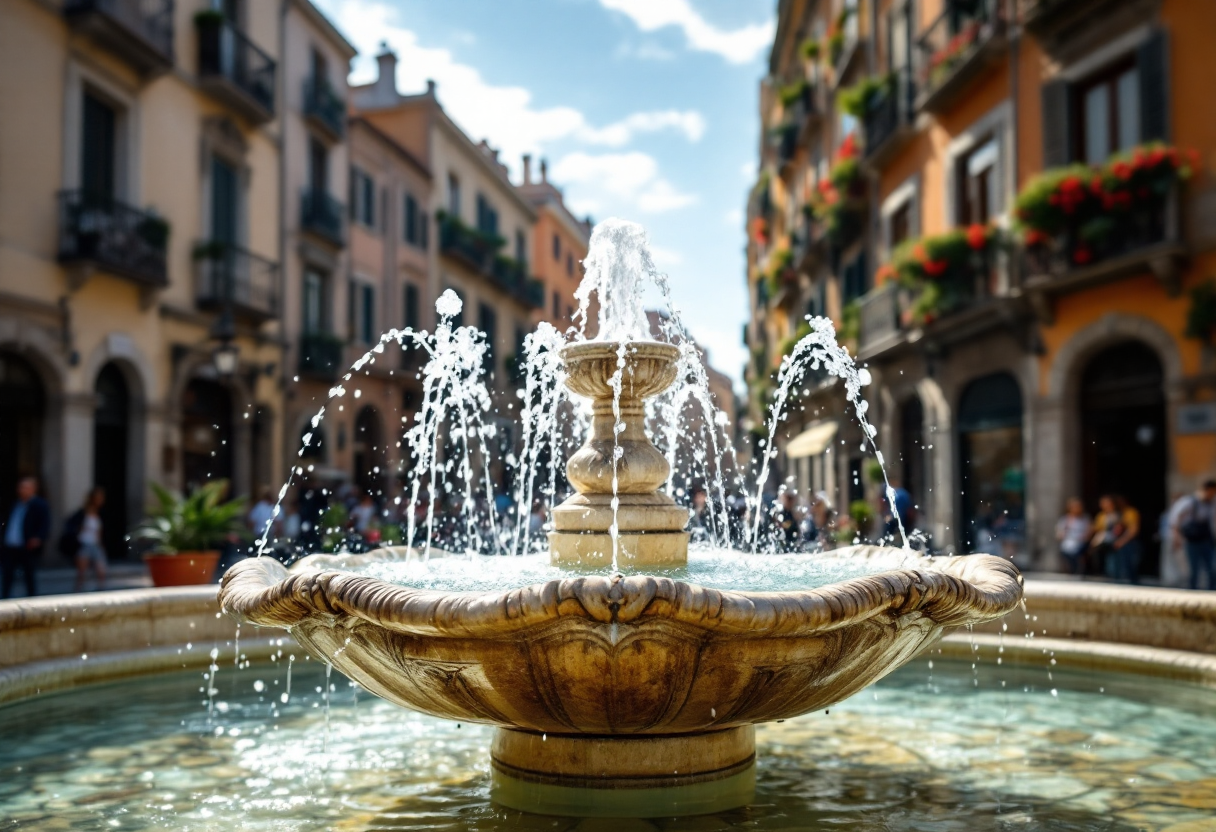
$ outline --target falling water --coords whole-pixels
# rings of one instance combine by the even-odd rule
[[[886,473],[883,456],[875,441],[877,430],[865,419],[869,404],[861,395],[861,389],[871,382],[870,371],[858,367],[846,349],[838,343],[832,321],[825,317],[805,316],[811,327],[810,333],[803,337],[783,360],[778,373],[776,393],[770,409],[767,438],[762,446],[763,460],[758,481],[750,549],[755,552],[758,540],[764,486],[768,478],[770,460],[776,456],[774,441],[777,429],[786,414],[786,405],[790,392],[801,380],[807,369],[817,370],[821,367],[844,381],[847,400],[853,404],[865,437],[883,470],[885,493],[897,523],[904,549],[909,549],[908,539],[898,512],[894,511],[895,492]]]

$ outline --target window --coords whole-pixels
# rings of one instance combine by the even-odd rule
[[[479,328],[485,335],[487,348],[483,359],[487,372],[493,373],[495,366],[495,358],[494,354],[496,341],[497,317],[494,308],[485,303],[479,303]]]
[[[491,205],[484,195],[479,193],[476,200],[476,228],[484,234],[493,237],[498,235],[498,213]]]
[[[406,284],[404,287],[404,326],[417,331],[420,326],[420,297],[418,287],[412,284]]]
[[[370,346],[378,340],[378,334],[376,330],[375,309],[375,287],[368,283],[352,280],[350,284],[350,329],[358,343]]]
[[[427,216],[421,205],[413,195],[407,193],[404,199],[403,222],[403,238],[406,243],[416,247],[425,249],[427,245]]]
[[[218,156],[213,156],[211,167],[211,240],[227,244],[234,244],[238,243],[239,175],[234,166]]]
[[[568,276],[574,276],[574,259],[572,253],[567,253],[566,268]]]
[[[863,249],[858,255],[845,265],[841,277],[842,304],[847,304],[862,297],[867,292],[867,276],[865,272],[865,253]],[[759,282],[763,285],[764,281]]]
[[[889,242],[890,250],[894,251],[898,246],[912,236],[911,223],[912,202],[909,200],[904,202],[890,214],[888,221],[889,225]]]
[[[325,145],[310,135],[308,142],[308,182],[311,189],[318,192],[328,192],[328,154]]]
[[[309,335],[326,332],[326,309],[325,290],[327,279],[323,273],[313,268],[307,267],[304,272],[303,285],[303,314],[302,327],[304,334]]]
[[[1140,140],[1140,110],[1138,69],[1134,63],[1124,62],[1108,69],[1078,86],[1074,105],[1080,110],[1075,113],[1078,129],[1076,157],[1090,164],[1100,164],[1114,153],[1134,147]]]
[[[461,190],[459,178],[454,173],[448,173],[448,213],[455,218],[459,218],[461,211]]]
[[[552,312],[554,319],[560,318],[561,298],[560,293],[556,291],[552,291]]]
[[[956,163],[957,199],[958,210],[957,217],[958,225],[986,224],[1000,209],[997,187],[998,177],[999,151],[996,139],[990,137],[976,143],[973,149],[961,156]]]
[[[350,185],[351,217],[369,229],[375,229],[375,184],[371,176],[359,168],[352,166]]]
[[[527,239],[525,233],[518,229],[515,234],[515,258],[525,273],[527,270]]]
[[[88,196],[104,200],[113,199],[116,195],[117,114],[114,108],[87,90],[83,96],[83,110],[81,174],[81,188]]]
[[[561,256],[561,244],[560,237],[556,232],[553,236],[552,244],[553,256],[554,260],[560,262]]]

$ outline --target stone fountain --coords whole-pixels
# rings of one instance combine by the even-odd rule
[[[439,717],[498,726],[491,751],[494,799],[508,806],[550,814],[637,816],[692,815],[746,804],[751,798],[756,761],[753,725],[824,709],[860,690],[932,645],[946,629],[995,619],[1015,608],[1022,596],[1020,573],[1009,562],[989,555],[933,559],[902,550],[857,546],[822,558],[866,559],[872,573],[815,589],[781,592],[726,591],[644,573],[662,571],[688,562],[687,512],[658,491],[667,478],[667,463],[643,431],[642,400],[663,390],[675,380],[677,349],[665,343],[636,342],[577,342],[562,350],[570,390],[593,401],[592,437],[567,463],[577,494],[555,509],[549,550],[552,563],[571,569],[565,578],[492,592],[447,592],[410,588],[343,569],[351,560],[335,556],[307,557],[289,569],[269,557],[243,560],[225,574],[220,595],[224,611],[242,622],[288,629],[300,644],[365,688],[389,701]],[[382,549],[375,557],[414,558],[416,552]]]

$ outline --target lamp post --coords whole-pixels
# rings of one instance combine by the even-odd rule
[[[235,324],[230,301],[226,301],[223,310],[212,326],[209,334],[211,339],[218,342],[218,346],[214,350],[212,355],[214,366],[218,375],[222,378],[229,379],[236,373],[239,363],[239,347],[234,343],[236,335]]]

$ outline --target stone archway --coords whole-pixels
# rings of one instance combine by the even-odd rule
[[[388,480],[388,459],[381,416],[375,407],[366,404],[358,413],[354,425],[352,464],[352,480],[355,485],[379,499],[383,497]]]
[[[40,374],[31,362],[16,352],[0,350],[0,504],[7,504],[12,498],[16,484],[21,477],[29,475],[44,476],[44,441],[43,430],[48,408],[48,395]]]

